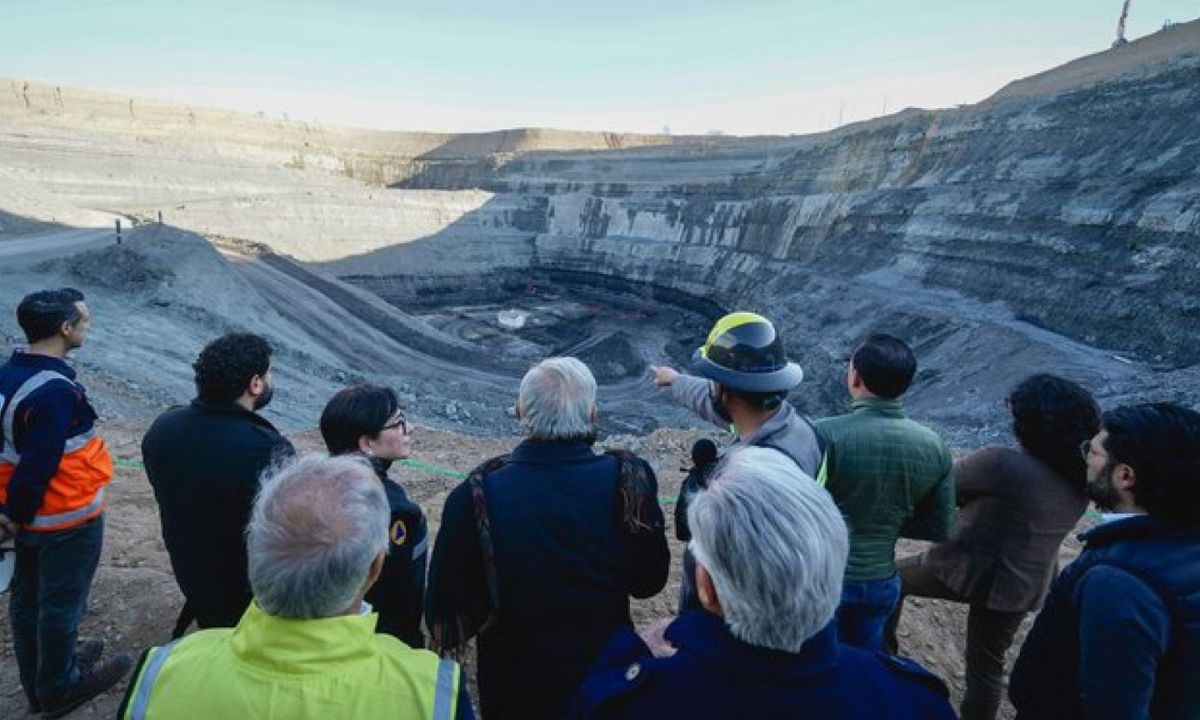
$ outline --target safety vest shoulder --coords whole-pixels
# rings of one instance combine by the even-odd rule
[[[89,416],[80,431],[65,438],[62,459],[43,496],[43,502],[33,520],[24,527],[28,530],[39,531],[61,530],[79,525],[99,515],[105,507],[105,487],[113,475],[113,463],[107,448],[92,426],[93,413],[88,409]],[[41,370],[32,374],[20,384],[9,398],[0,398],[0,427],[4,436],[0,449],[0,502],[7,502],[8,486],[22,458],[15,445],[17,410],[38,391],[52,383],[61,382],[82,394],[75,382],[61,373],[51,370]]]
[[[459,664],[428,651],[411,649],[389,636],[375,635],[375,654],[369,667],[364,667],[362,658],[324,663],[319,670],[302,673],[288,672],[264,662],[246,663],[232,648],[233,628],[199,631],[172,643],[146,651],[118,716],[124,720],[149,720],[160,717],[181,720],[242,717],[313,720],[344,716],[364,719],[405,717],[450,720],[456,717],[461,678]]]

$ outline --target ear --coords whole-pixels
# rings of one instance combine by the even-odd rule
[[[247,391],[251,396],[256,397],[260,395],[265,391],[266,384],[264,376],[255,374],[257,375],[252,376],[248,385]]]
[[[373,453],[374,439],[366,435],[361,435],[358,440],[358,448],[361,453],[370,457]]]
[[[861,375],[854,366],[852,361],[848,364],[847,381],[850,387],[855,388],[860,388],[864,387]]]
[[[519,421],[523,419],[524,411],[521,403],[518,401],[515,405],[515,411],[516,419]]]
[[[382,571],[386,556],[386,552],[381,552],[375,556],[370,565],[367,580],[367,589],[373,586],[378,579]]]
[[[593,404],[590,409],[589,414],[589,422],[594,425],[598,419],[598,408],[596,404]]]
[[[1111,476],[1113,484],[1117,489],[1126,493],[1132,493],[1132,489],[1136,483],[1136,476],[1131,466],[1123,463],[1118,463],[1114,469]]]
[[[703,608],[709,612],[718,616],[723,616],[722,610],[715,586],[710,574],[701,564],[697,563],[695,573],[695,581],[700,603]]]

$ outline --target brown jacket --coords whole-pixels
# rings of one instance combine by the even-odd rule
[[[1057,554],[1063,538],[1076,526],[1088,503],[1081,489],[1072,486],[1041,461],[1018,449],[990,445],[956,461],[955,471],[957,501],[960,507],[958,529],[948,542],[932,546],[921,560],[943,583],[974,602],[983,602],[988,609],[1009,612],[1037,610],[1057,569]]]

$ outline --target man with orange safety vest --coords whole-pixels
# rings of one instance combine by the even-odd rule
[[[11,588],[10,615],[19,674],[31,711],[59,718],[115,684],[132,667],[132,659],[123,653],[97,663],[103,647],[97,639],[76,646],[78,626],[99,559],[102,542],[105,488],[113,476],[113,462],[103,441],[93,427],[97,417],[73,369],[63,360],[67,353],[83,344],[91,318],[82,293],[72,288],[31,292],[18,305],[17,317],[29,347],[16,350],[0,370],[0,540],[16,539],[16,566]]]

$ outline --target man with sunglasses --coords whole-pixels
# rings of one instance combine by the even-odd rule
[[[185,603],[173,633],[180,637],[194,619],[200,628],[236,626],[251,600],[244,532],[262,472],[276,460],[294,453],[293,445],[257,412],[270,402],[274,389],[271,364],[272,348],[264,338],[250,333],[229,333],[207,344],[194,364],[197,397],[188,405],[171,408],[154,421],[141,443],[146,472],[158,502],[164,542]]]

